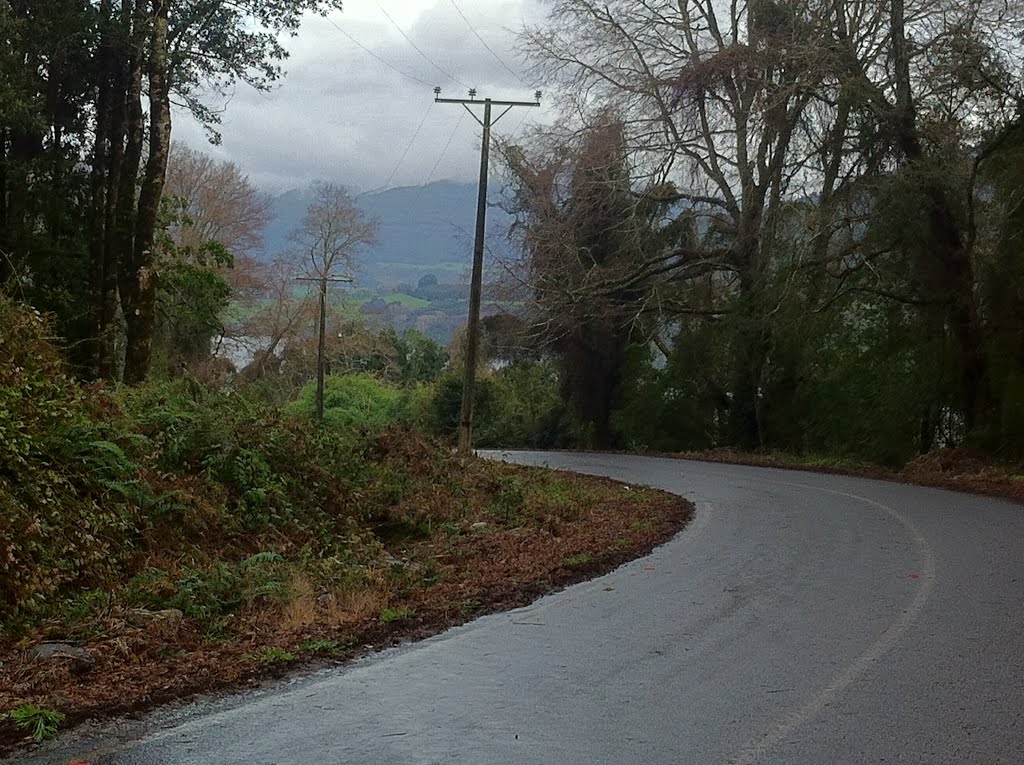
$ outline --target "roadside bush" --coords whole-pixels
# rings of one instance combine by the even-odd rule
[[[402,396],[400,391],[390,386],[368,373],[357,373],[340,376],[330,376],[325,379],[324,406],[324,421],[335,427],[349,430],[365,427],[377,428],[395,422],[402,413]],[[316,384],[314,380],[306,385],[295,402],[286,408],[286,412],[312,418],[315,411]]]
[[[431,386],[425,405],[418,418],[419,424],[426,432],[434,436],[450,440],[455,438],[458,430],[461,408],[463,381],[463,372],[460,368],[447,371]],[[494,384],[489,377],[483,376],[477,379],[474,394],[474,428],[477,433],[487,430],[494,415],[493,409],[495,398]]]
[[[8,633],[52,615],[85,592],[126,592],[129,601],[187,610],[228,611],[265,595],[284,580],[276,562],[260,557],[268,550],[311,569],[324,560],[370,565],[383,555],[374,525],[410,513],[421,485],[410,477],[427,475],[428,489],[451,481],[451,467],[443,449],[405,433],[393,437],[341,427],[311,428],[303,418],[289,416],[250,397],[207,388],[188,377],[110,394],[77,384],[66,372],[58,349],[52,345],[44,318],[0,299],[0,320],[6,328],[0,346],[5,362],[0,369],[0,629]],[[397,409],[402,396],[365,375],[344,381],[362,395],[343,400],[335,382],[332,410],[369,413],[359,421],[384,425]]]
[[[571,417],[559,394],[557,371],[551,364],[540,362],[516,362],[500,369],[492,375],[494,395],[489,418],[478,429],[479,445],[509,448],[550,448],[567,445],[570,439]]]
[[[69,582],[93,583],[116,571],[126,561],[122,541],[130,539],[130,515],[121,480],[137,471],[137,466],[112,439],[107,429],[90,418],[90,407],[101,408],[110,405],[102,396],[79,388],[68,375],[58,351],[49,341],[48,323],[38,314],[0,299],[0,324],[5,330],[0,342],[0,533],[0,599],[10,615],[16,606],[28,603],[43,604]]]
[[[551,365],[543,362],[517,362],[480,376],[476,383],[474,413],[474,442],[479,447],[526,448],[551,448],[570,444],[571,418],[558,393],[557,373]],[[457,432],[461,408],[463,378],[461,370],[453,370],[446,373],[421,396],[411,418],[427,433],[447,439],[453,439]]]

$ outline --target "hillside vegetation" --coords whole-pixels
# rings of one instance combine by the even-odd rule
[[[366,374],[329,387],[329,412],[356,399],[363,408],[356,420],[338,418],[317,429],[300,411],[291,415],[249,393],[213,389],[190,377],[114,391],[80,384],[70,377],[47,321],[36,313],[0,299],[5,364],[0,365],[0,710],[0,747],[33,732],[49,735],[49,723],[66,714],[65,725],[86,715],[109,714],[264,675],[312,658],[343,658],[365,646],[433,632],[482,612],[528,601],[541,592],[599,571],[651,547],[679,528],[689,514],[686,502],[658,493],[480,460],[459,460],[441,445],[399,428],[390,409],[372,416],[381,384]],[[31,650],[46,640],[72,643],[80,654],[69,659],[34,661]]]

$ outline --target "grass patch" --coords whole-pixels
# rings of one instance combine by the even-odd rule
[[[413,310],[420,310],[431,306],[431,301],[402,293],[391,293],[381,297],[381,300],[386,304],[398,303],[404,307]]]
[[[566,557],[564,560],[565,565],[570,566],[580,566],[588,564],[592,561],[592,556],[588,553],[585,552]]]
[[[270,647],[259,653],[253,654],[250,657],[265,664],[270,664],[287,663],[295,660],[296,656],[292,653],[284,649],[277,647]]]
[[[22,704],[11,711],[0,715],[0,720],[10,720],[20,729],[27,732],[35,742],[40,742],[56,735],[61,724],[65,719],[65,715],[61,712],[36,706],[31,704]]]
[[[415,609],[402,607],[396,608],[387,608],[382,611],[380,615],[380,622],[384,624],[388,624],[397,620],[410,618],[416,614]]]
[[[321,640],[308,640],[299,644],[299,650],[317,653],[334,655],[341,652],[341,646],[339,642],[334,640]]]

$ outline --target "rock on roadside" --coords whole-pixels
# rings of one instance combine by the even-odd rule
[[[54,642],[44,642],[29,649],[29,655],[36,662],[69,661],[73,670],[78,671],[88,671],[93,665],[95,660],[86,649],[66,643]]]
[[[135,627],[144,627],[156,622],[170,623],[174,624],[180,622],[183,618],[183,612],[177,609],[170,609],[155,611],[139,608],[134,608],[127,611],[125,618],[128,623]]]

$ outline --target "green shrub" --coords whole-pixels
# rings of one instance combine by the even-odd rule
[[[418,539],[447,524],[458,533],[458,518],[472,502],[494,500],[492,509],[511,523],[526,510],[525,488],[511,477],[494,486],[479,477],[465,481],[465,466],[445,448],[403,427],[387,430],[384,424],[435,410],[437,386],[422,385],[399,392],[364,374],[330,379],[328,403],[332,417],[322,429],[252,397],[206,387],[189,377],[110,392],[80,385],[66,374],[43,318],[0,300],[0,320],[9,327],[0,344],[12,363],[0,366],[0,641],[14,639],[45,624],[57,631],[70,625],[78,629],[100,612],[130,606],[158,610],[176,608],[211,637],[223,634],[251,608],[278,608],[303,582],[340,591],[361,591],[381,576],[397,576],[385,560],[384,539]],[[457,416],[462,381],[449,374],[446,395]],[[437,572],[423,571],[423,580],[436,580]],[[308,393],[293,408],[310,405]],[[484,397],[494,384],[483,384]]]
[[[516,362],[497,370],[493,375],[493,399],[488,418],[476,428],[478,445],[511,448],[551,448],[566,445],[571,427],[571,418],[559,395],[557,370],[550,364],[539,362]]]
[[[356,373],[347,375],[327,377],[325,381],[324,404],[324,421],[330,425],[347,430],[361,428],[378,428],[394,422],[399,418],[402,395],[398,390],[382,382],[369,373]],[[315,411],[316,383],[312,382],[304,387],[297,401],[287,407],[286,412],[311,418]]]
[[[382,557],[382,547],[367,522],[413,512],[403,504],[417,482],[409,480],[411,466],[444,469],[448,459],[434,446],[406,435],[391,438],[334,427],[317,428],[248,397],[214,390],[187,378],[106,394],[78,385],[66,374],[41,318],[0,300],[0,319],[10,327],[1,344],[13,363],[0,367],[0,627],[11,635],[49,616],[67,615],[98,606],[80,595],[92,591],[119,593],[131,604],[155,608],[177,608],[198,619],[223,619],[255,600],[280,597],[299,559],[315,574],[334,566],[339,578]],[[375,394],[382,390],[389,407],[400,395],[365,377]],[[294,562],[288,565],[264,552],[270,548]],[[152,568],[154,552],[168,566]]]
[[[29,732],[35,741],[39,742],[52,737],[58,732],[59,725],[64,721],[65,715],[60,712],[43,708],[29,704],[24,704],[7,713],[0,714],[0,719],[6,718],[11,720],[20,728]]]
[[[261,652],[250,657],[266,664],[275,664],[291,662],[296,658],[295,655],[282,648],[276,647],[271,647]]]
[[[380,622],[387,624],[398,620],[410,618],[416,614],[415,610],[405,607],[387,608],[382,611],[380,615]]]
[[[0,324],[5,328],[0,344],[6,363],[0,365],[0,589],[10,617],[21,604],[45,604],[70,581],[89,588],[120,569],[128,561],[123,541],[132,542],[130,511],[122,488],[137,475],[138,467],[118,444],[110,428],[92,419],[89,406],[103,406],[107,401],[78,387],[69,376],[48,336],[48,325],[39,315],[0,299]]]
[[[316,653],[336,654],[341,651],[341,644],[334,640],[319,639],[315,640],[309,640],[305,641],[298,646],[300,650]]]
[[[428,403],[421,424],[430,434],[444,438],[454,438],[458,431],[461,409],[463,385],[463,370],[457,369],[445,373],[432,385]],[[494,400],[494,390],[492,381],[486,377],[479,377],[476,382],[474,393],[474,426],[476,430],[486,430],[491,419]]]

